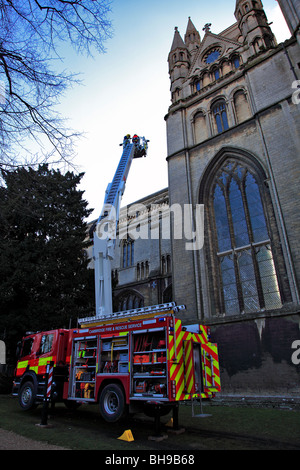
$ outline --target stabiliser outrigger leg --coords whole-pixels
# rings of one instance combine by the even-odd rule
[[[168,435],[161,432],[161,423],[160,419],[162,415],[162,411],[165,405],[161,402],[150,402],[154,412],[154,436],[149,436],[148,439],[151,440],[160,441],[164,439],[168,438]],[[168,431],[176,434],[180,434],[186,430],[183,428],[179,428],[179,404],[177,403],[172,406],[173,421],[172,426]]]

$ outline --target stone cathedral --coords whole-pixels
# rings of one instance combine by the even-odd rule
[[[171,104],[165,117],[167,133],[167,160],[169,180],[168,190],[149,196],[149,206],[153,198],[170,207],[171,240],[135,241],[128,240],[119,244],[114,271],[114,300],[116,310],[173,300],[187,306],[180,316],[186,324],[203,323],[211,327],[212,340],[219,344],[222,392],[228,395],[288,396],[300,398],[300,300],[299,296],[300,274],[300,88],[300,0],[277,0],[291,32],[290,39],[278,45],[260,0],[236,0],[235,13],[236,22],[220,33],[213,33],[213,24],[206,24],[200,32],[189,17],[184,37],[176,27],[168,58],[171,96]],[[203,244],[195,249],[187,249],[186,238],[175,236],[174,221],[177,215],[173,211],[174,207],[189,207],[192,230],[196,231],[199,220],[196,213],[201,207]]]
[[[300,366],[293,348],[300,344],[299,288],[300,276],[300,196],[300,102],[297,87],[300,83],[300,63],[299,32],[300,0],[283,0],[279,2],[291,32],[291,38],[283,44],[277,43],[260,0],[236,0],[235,12],[236,22],[217,35],[213,32],[211,24],[206,24],[200,34],[190,17],[184,38],[175,27],[174,40],[168,57],[172,103],[165,118],[167,129],[169,189],[170,207],[177,203],[193,206],[193,224],[197,224],[195,206],[204,205],[204,242],[203,249],[186,251],[185,240],[172,239],[172,257],[173,297],[178,304],[187,304],[186,322],[204,322],[211,326],[213,339],[218,343],[221,360],[223,391],[227,393],[287,394],[300,396]]]

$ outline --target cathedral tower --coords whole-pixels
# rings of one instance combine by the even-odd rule
[[[300,49],[297,40],[300,0],[278,0],[291,29],[292,37],[283,44],[277,44],[264,10],[261,0],[236,0],[235,16],[237,21],[219,33],[213,32],[210,23],[205,24],[202,38],[189,18],[184,42],[176,28],[169,58],[172,100],[165,118],[167,134],[168,189],[173,235],[171,239],[172,277],[172,298],[177,304],[187,306],[182,316],[184,324],[196,325],[203,323],[211,327],[212,338],[218,344],[224,367],[221,375],[222,393],[255,394],[259,391],[265,396],[299,395],[299,369],[290,360],[293,341],[300,338],[300,255],[299,182],[300,174],[299,151],[300,105],[295,87],[300,71]]]
[[[254,1],[244,0],[237,0],[235,11],[235,15],[245,43],[249,45],[251,52],[251,56],[261,51],[272,48],[276,45],[276,41],[268,22],[261,0]]]
[[[300,43],[300,0],[277,0],[280,7],[290,30],[291,34],[297,36],[298,40],[298,43]]]
[[[190,66],[190,53],[187,46],[184,42],[179,32],[177,27],[175,27],[174,37],[171,49],[168,58],[170,79],[171,81],[171,93],[173,97],[180,98],[182,85],[183,82],[187,77]]]

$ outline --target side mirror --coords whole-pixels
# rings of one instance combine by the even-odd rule
[[[17,344],[16,353],[16,357],[18,361],[19,358],[21,353],[21,349],[22,343],[20,340]]]

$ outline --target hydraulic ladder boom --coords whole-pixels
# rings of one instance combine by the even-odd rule
[[[129,138],[125,139],[123,145],[123,152],[112,182],[108,186],[105,195],[104,205],[97,221],[93,228],[93,252],[95,276],[96,317],[112,314],[111,261],[114,257],[117,226],[119,218],[121,199],[124,193],[126,180],[128,175],[133,158],[138,158],[142,156],[146,156],[147,148],[147,139],[137,137],[132,143]]]

